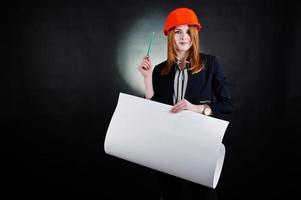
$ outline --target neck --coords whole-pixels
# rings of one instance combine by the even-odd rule
[[[177,58],[182,62],[186,60],[188,56],[188,52],[187,51],[183,51],[181,52],[177,52]]]
[[[180,62],[179,65],[179,67],[182,71],[183,69],[184,68],[186,64],[186,60],[188,56],[188,53],[186,52],[177,52],[177,58]]]

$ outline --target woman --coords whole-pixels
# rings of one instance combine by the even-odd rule
[[[144,57],[139,69],[144,78],[145,90],[145,98],[171,105],[173,105],[171,112],[176,113],[185,110],[190,110],[202,114],[209,115],[220,118],[224,114],[229,114],[232,110],[232,103],[227,82],[220,65],[215,56],[208,55],[200,53],[199,40],[198,31],[202,28],[194,11],[188,8],[178,8],[171,11],[167,17],[164,29],[164,33],[167,37],[168,47],[167,60],[153,68],[149,57]],[[193,199],[200,198],[210,193],[210,189],[175,177],[164,174],[160,174],[160,182],[162,191],[163,199],[187,199],[189,195]]]

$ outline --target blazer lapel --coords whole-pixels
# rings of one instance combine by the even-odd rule
[[[170,72],[167,77],[167,86],[168,84],[167,88],[168,86],[166,97],[167,97],[167,101],[170,102],[171,105],[173,105],[173,101],[174,87],[174,79],[175,75],[174,71],[175,69],[174,67],[176,66],[173,66]]]
[[[192,83],[195,81],[191,80],[194,78],[192,74],[192,71],[191,70],[187,70],[188,72],[188,81],[186,90],[185,95],[185,99],[187,99],[187,97],[190,97],[190,93],[192,85]]]

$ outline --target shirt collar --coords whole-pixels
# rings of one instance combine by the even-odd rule
[[[181,62],[179,58],[177,57],[175,57],[174,63],[175,63],[177,67],[175,68],[178,69]],[[187,64],[191,64],[190,63],[187,59],[185,61],[186,65],[185,63],[184,69],[187,68]]]

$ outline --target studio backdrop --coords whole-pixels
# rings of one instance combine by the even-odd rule
[[[203,27],[199,33],[201,52],[217,56],[222,66],[230,87],[234,108],[233,113],[226,118],[230,122],[223,140],[227,150],[219,182],[215,190],[219,199],[272,199],[297,195],[300,188],[300,126],[300,51],[300,5],[295,1],[268,0],[260,1],[255,0],[166,1],[30,1],[7,1],[1,8],[3,15],[1,26],[1,133],[4,137],[1,141],[2,192],[12,197],[27,197],[39,199],[97,199],[147,199],[158,199],[159,187],[154,170],[105,154],[103,146],[106,132],[121,92],[140,97],[144,96],[143,79],[139,73],[138,67],[147,51],[148,41],[154,31],[155,35],[150,53],[154,66],[166,59],[166,38],[163,34],[163,26],[168,12],[176,7],[189,7],[195,10]]]

